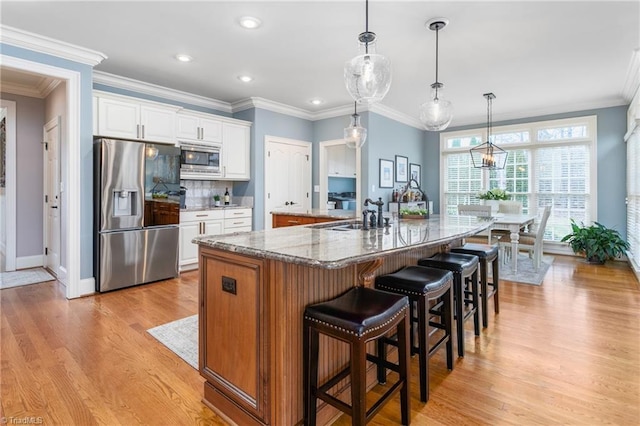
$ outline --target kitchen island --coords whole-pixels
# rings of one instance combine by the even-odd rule
[[[479,232],[491,226],[491,220],[468,216],[442,217],[435,216],[428,220],[402,220],[388,227],[362,230],[354,220],[266,230],[234,235],[199,237],[193,241],[199,244],[200,283],[199,334],[199,371],[206,380],[204,387],[204,402],[222,416],[237,424],[276,425],[298,425],[303,418],[302,383],[302,329],[304,308],[309,304],[330,300],[356,285],[372,286],[375,276],[391,272],[458,243],[465,237]],[[344,343],[322,339],[319,366],[320,382],[346,364],[349,358],[348,349]],[[328,424],[341,413],[323,403],[318,410],[318,424]],[[340,394],[349,392],[349,384],[347,380],[337,388]],[[367,384],[375,386],[375,372],[371,369]]]
[[[307,225],[317,223],[321,223],[349,219],[356,219],[356,211],[352,210],[324,209],[311,209],[289,208],[287,209],[281,209],[272,211],[272,227],[275,228],[288,226]]]

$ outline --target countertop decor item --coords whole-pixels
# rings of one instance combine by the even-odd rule
[[[575,254],[584,254],[586,259],[589,263],[604,264],[606,260],[613,259],[624,254],[629,248],[629,244],[620,235],[618,231],[607,227],[597,222],[589,226],[582,225],[578,226],[572,218],[571,223],[572,232],[564,236],[560,242],[567,242]]]
[[[495,97],[494,93],[486,93],[482,95],[487,99],[487,141],[481,145],[471,148],[470,152],[472,159],[473,166],[477,168],[500,169],[504,169],[507,160],[508,154],[507,152],[493,143],[492,130],[492,102]]]
[[[427,209],[411,209],[404,208],[400,209],[400,218],[403,219],[427,219],[429,218]]]
[[[365,32],[360,33],[358,38],[360,51],[358,55],[346,62],[344,69],[344,78],[347,90],[352,97],[356,102],[367,104],[372,104],[381,101],[385,96],[389,90],[391,82],[391,63],[386,57],[380,54],[376,53],[376,41],[377,37],[374,32],[369,31],[368,22],[368,0],[365,1]]]
[[[439,30],[443,29],[450,22],[445,18],[435,18],[428,21],[425,25],[431,30],[436,32],[435,72],[435,81],[431,86],[431,95],[429,99],[420,106],[420,119],[427,130],[434,131],[442,131],[448,127],[453,117],[453,108],[451,102],[443,98],[444,85],[438,81],[438,66]]]
[[[497,188],[493,188],[483,193],[479,193],[477,196],[478,199],[487,200],[509,200],[511,196],[503,189]]]

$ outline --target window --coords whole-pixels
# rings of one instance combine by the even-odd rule
[[[476,197],[479,192],[494,188],[504,188],[513,198],[523,203],[523,213],[540,214],[545,206],[552,205],[552,210],[545,233],[545,240],[558,241],[570,231],[570,219],[590,223],[596,216],[596,154],[596,116],[496,127],[493,128],[493,142],[508,152],[507,162],[504,170],[475,169],[472,165],[469,148],[480,144],[486,140],[486,130],[477,129],[458,132],[441,133],[442,161],[442,176],[441,211],[454,215],[458,204],[479,204],[483,202]]]
[[[629,256],[636,269],[640,267],[640,169],[637,164],[640,164],[640,129],[636,129],[627,140],[627,240],[630,245]]]

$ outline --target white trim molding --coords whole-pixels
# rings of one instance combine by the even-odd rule
[[[37,52],[46,54],[93,66],[97,65],[108,57],[103,53],[33,33],[4,25],[0,25],[0,42]]]
[[[31,268],[40,267],[44,265],[43,255],[34,255],[32,256],[25,256],[16,258],[16,269],[26,269]]]
[[[629,65],[623,88],[622,94],[626,100],[631,101],[638,90],[640,86],[640,48],[636,48],[633,53]]]
[[[5,172],[5,229],[0,231],[5,232],[6,244],[4,248],[5,262],[5,271],[14,271],[16,268],[16,258],[17,234],[16,236],[17,213],[16,209],[17,203],[17,154],[17,145],[16,134],[17,136],[16,102],[2,99],[0,102],[0,107],[7,109],[6,118],[6,144],[5,163],[6,167]]]

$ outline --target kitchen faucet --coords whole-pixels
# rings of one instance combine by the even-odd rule
[[[383,218],[382,207],[384,204],[381,197],[379,197],[378,201],[375,202],[369,198],[368,198],[364,201],[364,205],[365,207],[369,205],[370,204],[376,205],[378,209],[377,227],[383,227]]]

